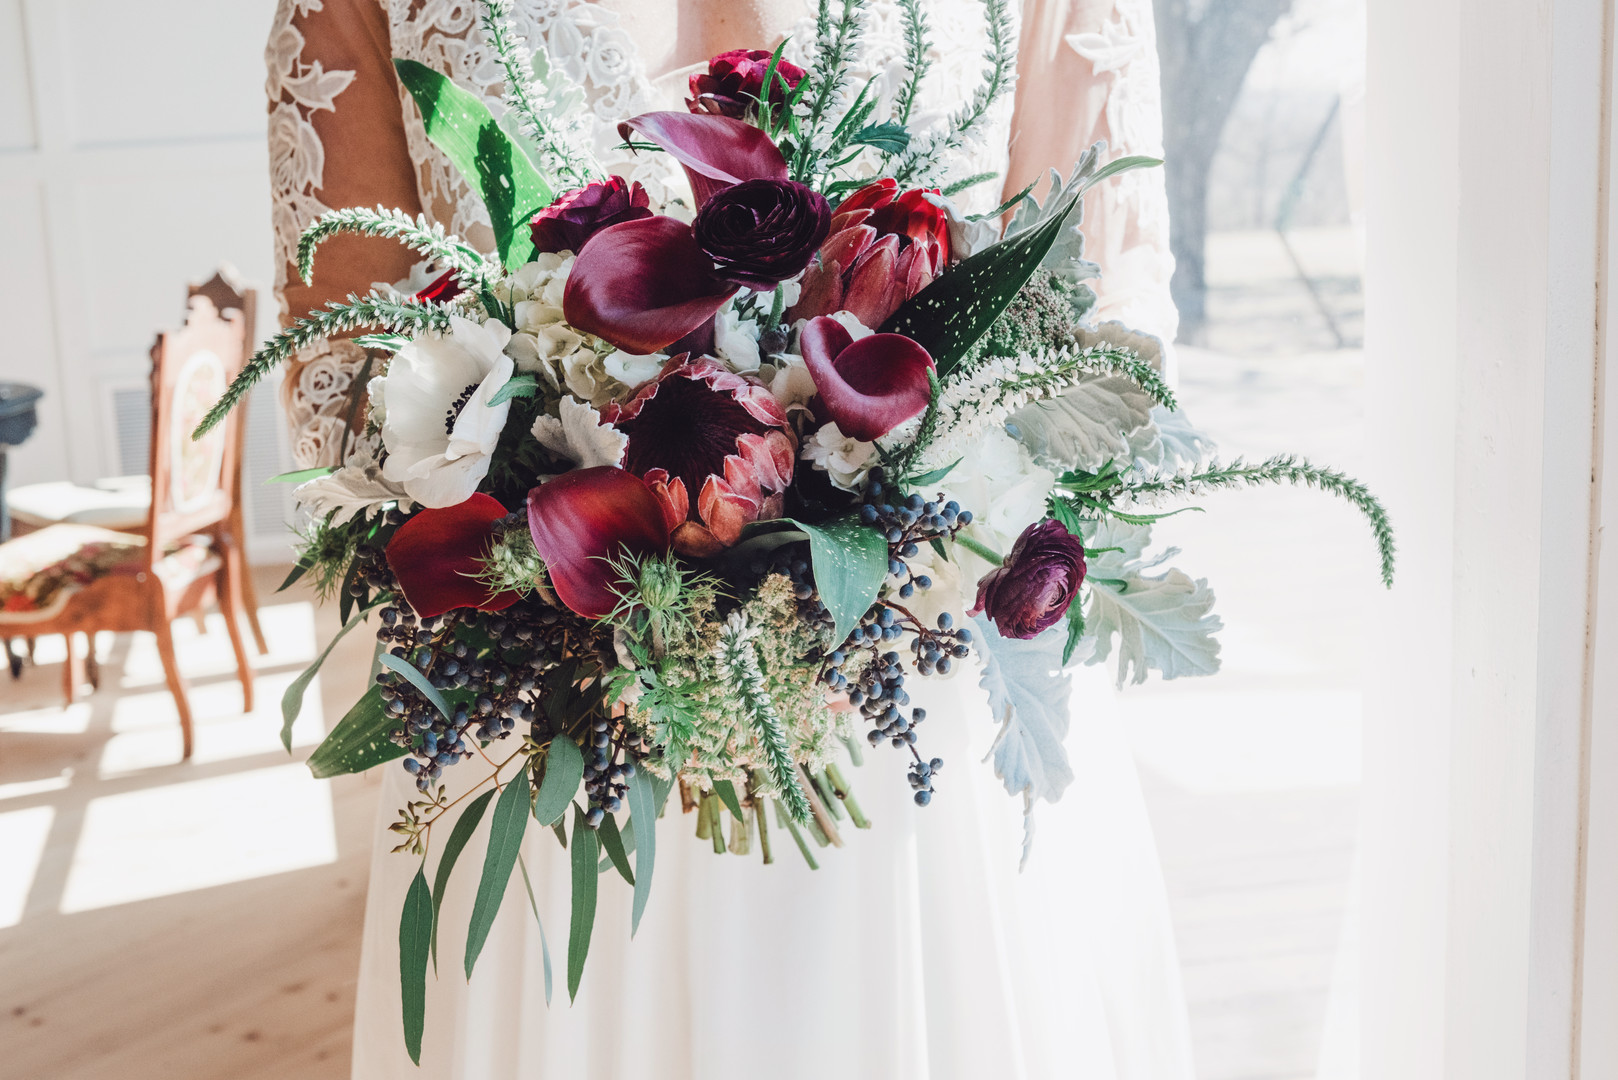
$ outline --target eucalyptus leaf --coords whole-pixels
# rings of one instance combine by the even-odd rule
[[[715,792],[730,811],[734,818],[739,821],[745,821],[746,817],[742,810],[741,805],[733,784],[727,780],[715,780],[713,784]]]
[[[387,732],[394,724],[380,696],[380,687],[373,684],[362,697],[337,724],[306,761],[314,778],[321,779],[362,771],[405,755],[406,750],[387,739]]]
[[[518,864],[534,916],[540,932],[541,941],[543,976],[546,1005],[550,1005],[552,998],[552,966],[547,937],[538,909],[525,861],[519,855]]]
[[[632,915],[632,938],[637,930],[649,896],[656,854],[656,822],[659,805],[652,780],[644,769],[637,768],[628,781],[627,800],[633,826],[636,832],[635,879]]]
[[[423,673],[413,664],[389,652],[384,652],[378,658],[381,664],[403,677],[431,703],[446,720],[454,714],[438,689],[432,686]]]
[[[431,936],[431,950],[435,972],[437,968],[437,948],[439,923],[444,895],[450,875],[464,848],[476,829],[495,794],[492,789],[476,798],[463,809],[449,835],[438,865],[432,892],[433,902]]]
[[[606,852],[611,865],[616,868],[625,881],[632,886],[636,883],[629,865],[627,853],[614,816],[610,814],[604,814],[602,821],[596,831],[602,847]]]
[[[504,896],[511,872],[515,865],[528,818],[530,789],[527,770],[525,766],[520,768],[501,792],[492,814],[489,844],[477,893],[469,921],[464,966],[466,977],[470,979],[477,959],[484,946]]]
[[[433,915],[433,905],[422,867],[419,867],[409,887],[402,912],[399,933],[402,1016],[406,1047],[413,1063],[419,1065],[425,1018],[426,970]]]
[[[310,684],[339,641],[356,625],[364,621],[370,609],[387,600],[387,593],[374,600],[370,606],[341,627],[326,647],[307,669],[289,684],[282,698],[283,724],[281,730],[281,742],[290,753],[292,747],[291,739],[293,727],[302,710],[303,699]]]
[[[839,643],[845,640],[875,601],[888,571],[888,545],[882,534],[851,515],[818,525],[811,525],[785,518],[808,535],[816,587],[823,603],[834,620],[834,639]]]
[[[534,803],[533,815],[540,824],[550,826],[562,819],[583,778],[584,760],[577,744],[566,734],[556,734],[551,740],[546,759],[545,773]]]
[[[584,811],[574,804],[574,824],[571,847],[572,893],[568,956],[568,984],[570,999],[575,999],[588,953],[596,914],[598,878],[597,870],[598,846],[596,833],[586,823]]]
[[[455,84],[451,79],[416,61],[396,58],[393,62],[400,81],[411,94],[419,108],[428,138],[444,153],[473,192],[483,201],[492,226],[499,255],[507,271],[514,271],[528,261],[533,250],[528,231],[528,218],[555,200],[553,187],[499,124],[481,98]]]

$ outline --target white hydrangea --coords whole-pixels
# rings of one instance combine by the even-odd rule
[[[827,423],[821,427],[804,443],[800,456],[827,473],[834,486],[846,491],[860,490],[869,471],[877,462],[875,444],[859,440],[843,434],[835,423]]]
[[[655,375],[662,365],[664,357],[630,357],[599,338],[580,332],[565,322],[562,304],[567,279],[576,258],[570,253],[544,253],[518,270],[497,289],[511,306],[516,329],[506,350],[520,372],[537,374],[548,381],[554,389],[563,389],[594,406],[602,406]]]

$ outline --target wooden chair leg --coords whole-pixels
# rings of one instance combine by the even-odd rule
[[[189,760],[193,750],[193,728],[192,715],[188,700],[186,683],[179,668],[170,624],[160,616],[153,627],[168,685],[175,702],[181,725],[183,750],[182,759]]]
[[[204,637],[207,633],[207,628],[205,618],[205,614],[200,608],[192,612],[191,617],[199,635]]]
[[[267,655],[269,651],[266,640],[260,625],[256,589],[251,572],[244,555],[238,561],[235,573],[240,585],[241,606],[248,622],[259,655]]]
[[[83,660],[78,654],[76,646],[76,634],[72,632],[63,634],[66,651],[63,667],[64,710],[75,703],[78,688],[85,682]]]
[[[84,669],[85,675],[93,691],[99,691],[100,683],[99,661],[96,650],[96,633],[87,633],[87,648],[84,660]]]
[[[254,707],[253,671],[247,652],[240,625],[242,613],[241,581],[241,565],[243,561],[240,551],[232,546],[224,550],[225,567],[219,576],[219,601],[237,663],[239,680],[243,690],[243,712],[251,712]]]

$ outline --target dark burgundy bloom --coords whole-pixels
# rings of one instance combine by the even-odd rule
[[[571,610],[590,618],[604,618],[618,605],[620,582],[615,579],[611,561],[666,551],[669,546],[669,529],[662,506],[644,481],[624,470],[607,465],[566,472],[529,491],[527,505],[529,525],[535,548],[545,563],[554,592]]]
[[[793,321],[848,309],[867,326],[878,328],[905,301],[919,292],[945,269],[950,253],[947,214],[929,197],[938,191],[911,190],[900,194],[895,180],[886,177],[860,189],[838,206],[829,235],[804,277],[802,295],[788,315]]]
[[[474,493],[468,500],[453,506],[420,510],[399,527],[385,549],[385,557],[407,601],[419,617],[434,617],[456,608],[474,608],[495,612],[510,606],[520,598],[516,592],[493,593],[478,577],[494,540],[494,524],[507,516],[506,508],[488,494]]]
[[[632,354],[645,355],[661,350],[703,326],[736,291],[736,287],[714,276],[712,259],[699,246],[690,225],[665,216],[653,216],[609,227],[596,235],[578,256],[565,284],[563,308],[566,321],[579,330],[591,333]]]
[[[763,83],[773,53],[767,50],[744,50],[738,49],[719,54],[710,60],[707,72],[692,74],[689,79],[690,98],[685,102],[692,113],[706,112],[741,119],[763,97]],[[786,88],[795,88],[807,73],[800,67],[782,58],[777,64],[770,92],[771,104],[778,107],[784,104]]]
[[[426,302],[439,303],[447,303],[464,291],[460,284],[454,279],[454,271],[450,270],[443,273],[415,295],[415,299]]]
[[[597,182],[563,193],[548,207],[538,212],[529,222],[536,253],[567,251],[579,252],[589,238],[607,227],[627,221],[650,217],[649,196],[638,182],[631,183],[615,175],[602,182]]]
[[[668,111],[642,114],[619,124],[619,133],[627,141],[636,133],[671,154],[684,166],[699,209],[720,190],[752,179],[787,179],[788,169],[782,153],[761,129],[731,117]]]
[[[759,179],[744,182],[714,194],[697,215],[692,227],[699,245],[715,260],[718,277],[759,292],[770,291],[780,282],[803,271],[829,232],[831,215],[828,200],[805,185],[789,180]]]
[[[711,359],[693,360],[680,355],[626,403],[608,405],[602,416],[629,436],[623,466],[642,477],[666,508],[676,551],[698,557],[710,556],[739,541],[745,524],[781,516],[784,492],[791,482],[796,449],[784,412],[766,387],[754,379],[734,373]]]
[[[1001,566],[981,578],[972,615],[986,611],[1003,637],[1029,639],[1037,636],[1063,618],[1076,597],[1087,571],[1082,541],[1054,519],[1046,519],[1026,528]]]
[[[811,319],[800,332],[800,349],[817,389],[820,412],[835,423],[844,435],[870,442],[921,413],[932,398],[928,373],[935,364],[925,349],[911,338],[897,334],[873,334],[855,341],[847,329],[832,318],[822,316]]]

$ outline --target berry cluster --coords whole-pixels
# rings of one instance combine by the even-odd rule
[[[622,808],[629,781],[635,774],[637,761],[651,753],[643,738],[633,735],[607,718],[597,717],[590,727],[590,756],[585,760],[584,787],[587,798],[587,824],[593,828],[598,826],[606,813],[615,813]]]
[[[929,575],[915,572],[908,562],[919,554],[922,544],[952,537],[972,522],[972,514],[953,502],[885,488],[880,468],[872,471],[860,514],[862,522],[882,530],[889,546],[889,575],[900,582],[864,616],[849,637],[828,656],[824,679],[833,691],[842,692],[871,726],[866,737],[873,747],[886,739],[896,748],[908,748],[914,758],[909,774],[917,804],[925,806],[932,800],[932,777],[943,765],[942,759],[924,760],[917,749],[917,726],[926,719],[925,709],[910,706],[900,652],[882,647],[909,636],[913,662],[922,675],[949,672],[953,660],[969,655],[971,634],[967,628],[954,629],[948,613],[939,616],[936,627],[930,627],[900,602],[933,585]],[[803,584],[799,585],[799,599],[806,599]]]

